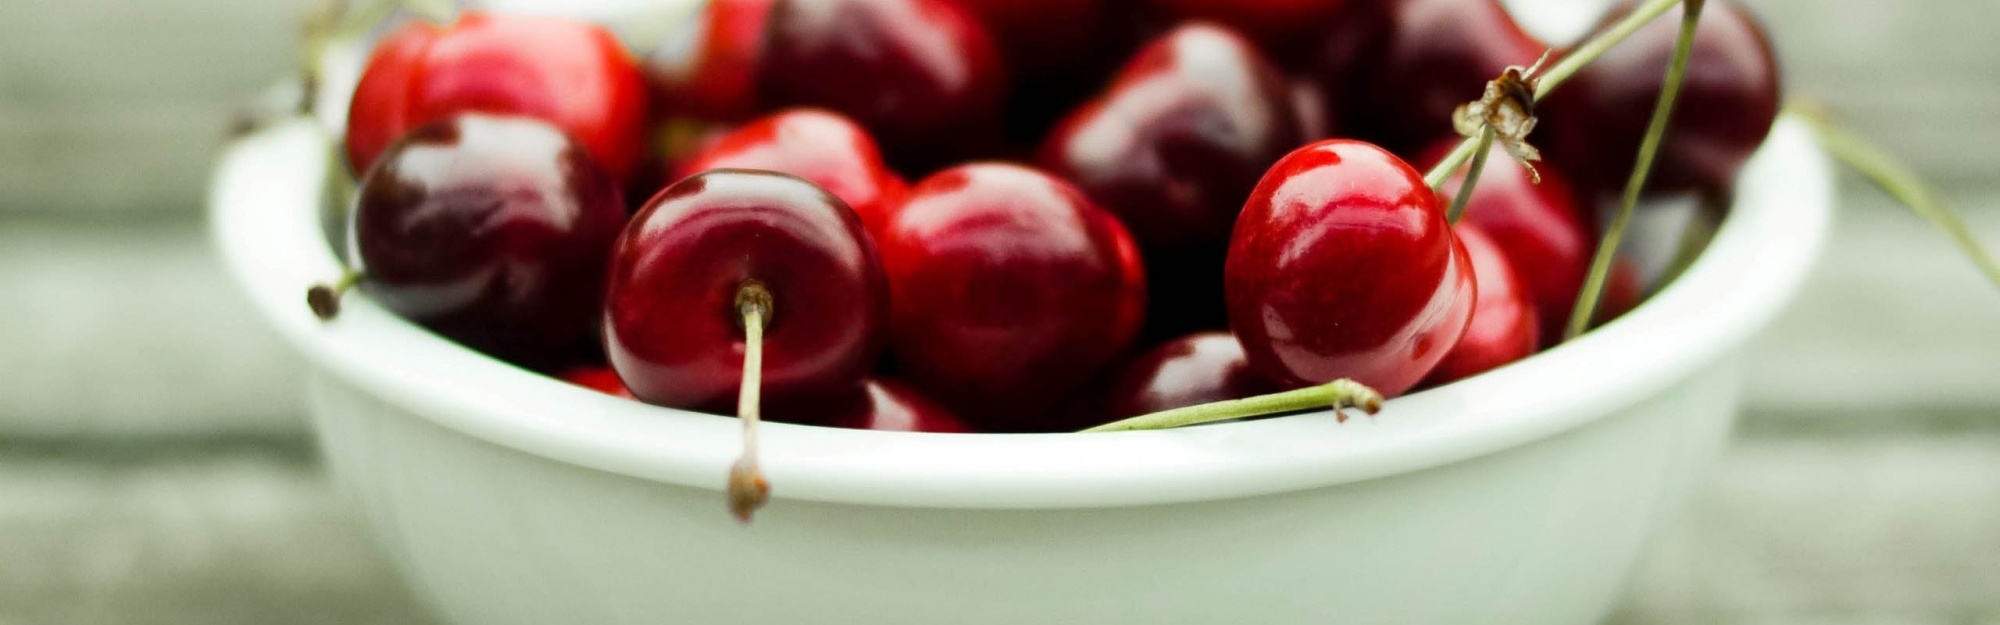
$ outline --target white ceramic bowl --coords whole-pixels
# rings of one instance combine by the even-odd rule
[[[1743,346],[1794,293],[1821,243],[1831,211],[1829,168],[1799,124],[1784,120],[1745,172],[1737,204],[1713,244],[1685,275],[1634,312],[1573,343],[1482,376],[1391,401],[1379,417],[1338,424],[1324,413],[1168,431],[1088,435],[947,435],[869,432],[774,424],[766,429],[764,460],[776,499],[750,528],[731,521],[718,490],[739,442],[736,421],[620,400],[513,368],[436,337],[355,296],[335,323],[318,322],[303,303],[304,287],[338,273],[315,216],[329,143],[316,124],[298,120],[250,137],[228,148],[213,182],[213,227],[228,265],[262,311],[312,364],[311,408],[331,472],[355,494],[378,538],[419,595],[454,622],[468,624],[629,623],[1345,623],[1589,623],[1609,610],[1637,553],[1725,441],[1737,407]]]

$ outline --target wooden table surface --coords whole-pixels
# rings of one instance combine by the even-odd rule
[[[292,22],[303,0],[83,0],[66,3],[0,0],[0,133],[0,625],[430,623],[323,478],[300,419],[300,365],[256,319],[222,276],[199,219],[208,170],[230,107],[291,66]],[[2000,296],[1924,224],[1849,179],[1835,236],[1805,293],[1764,338],[1751,365],[1748,404],[1738,440],[1635,577],[1615,624],[1675,623],[2000,625]],[[2000,49],[1990,31],[2000,20],[2000,1],[1751,0],[1770,22],[1783,55],[1789,92],[1820,99],[1936,180],[1987,241],[2000,241]]]

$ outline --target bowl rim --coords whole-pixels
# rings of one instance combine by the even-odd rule
[[[1664,390],[1739,347],[1771,320],[1800,286],[1826,236],[1833,206],[1831,167],[1800,122],[1782,118],[1743,172],[1733,208],[1706,252],[1680,277],[1635,310],[1579,339],[1477,377],[1394,399],[1374,418],[1338,423],[1325,412],[1163,431],[1092,434],[937,434],[863,431],[773,423],[762,433],[762,459],[777,505],[793,500],[904,507],[988,509],[1051,509],[1146,505],[1246,497],[1336,485],[1428,468],[1504,450],[1587,424]],[[212,234],[230,272],[263,315],[323,375],[344,382],[449,430],[532,456],[651,481],[720,491],[741,432],[735,419],[621,400],[493,360],[397,318],[364,297],[349,297],[339,320],[323,323],[310,313],[301,298],[306,285],[337,275],[340,267],[321,234],[317,210],[333,142],[313,120],[285,121],[228,145],[215,171],[209,204]]]

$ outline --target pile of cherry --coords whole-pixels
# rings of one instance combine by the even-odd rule
[[[1599,237],[1595,208],[1623,187],[1675,41],[1674,19],[1655,20],[1537,105],[1540,180],[1496,148],[1458,224],[1445,216],[1457,182],[1433,191],[1420,171],[1458,143],[1451,114],[1509,65],[1530,65],[1550,46],[1524,32],[1495,0],[711,0],[687,30],[640,57],[596,25],[550,18],[466,13],[447,26],[413,21],[379,41],[351,103],[345,147],[360,182],[347,236],[353,283],[385,308],[466,345],[512,363],[655,404],[730,414],[747,398],[773,420],[861,428],[953,432],[1065,432],[1156,411],[1351,379],[1389,396],[1462,378],[1523,358],[1560,340]],[[1734,1],[1710,0],[1649,194],[1723,193],[1777,115],[1777,71],[1763,29]],[[1603,307],[1610,315],[1635,305],[1642,287],[1630,263],[1615,271]],[[754,351],[762,389],[743,398],[743,369]],[[325,289],[314,306],[331,315]]]

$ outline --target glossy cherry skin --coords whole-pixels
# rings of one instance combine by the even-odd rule
[[[745,345],[736,299],[742,286],[754,280],[770,292],[773,306],[765,330],[761,392],[766,404],[775,406],[837,395],[858,389],[886,341],[887,287],[878,257],[853,212],[828,192],[802,179],[785,174],[739,170],[710,170],[679,181],[656,196],[633,218],[613,249],[604,304],[604,338],[608,359],[637,398],[654,404],[727,413],[738,395]]]
[[[1484,86],[1510,65],[1531,66],[1548,46],[1525,32],[1496,0],[1383,0],[1350,3],[1336,20],[1309,75],[1320,83],[1334,124],[1354,138],[1366,139],[1405,156],[1441,138],[1455,136],[1450,117],[1455,107],[1482,97]]]
[[[528,118],[464,113],[421,126],[384,151],[360,182],[349,232],[349,255],[367,275],[360,287],[389,310],[469,346],[509,361],[534,367],[555,364],[594,338],[594,321],[608,252],[625,218],[619,185],[586,154],[585,148],[548,123]]]
[[[716,0],[708,4],[690,36],[695,43],[672,43],[651,58],[647,66],[669,98],[695,98],[690,108],[739,118],[761,111],[797,106],[823,107],[846,115],[870,129],[896,163],[921,169],[996,143],[1008,78],[995,43],[975,18],[950,0]]]
[[[636,399],[611,367],[607,366],[590,366],[571,369],[563,373],[560,377],[563,381],[613,396],[628,399]]]
[[[1175,249],[1226,241],[1243,202],[1265,169],[1303,141],[1288,82],[1247,40],[1224,28],[1200,23],[1181,26],[1144,46],[1101,97],[1088,103],[1065,120],[1043,146],[1041,162],[1048,170],[1073,182],[1092,199],[1119,217],[1145,247]]]
[[[1537,185],[1528,171],[1498,147],[1493,148],[1465,210],[1462,223],[1473,224],[1505,254],[1533,299],[1540,319],[1538,333],[1547,345],[1560,340],[1597,245],[1593,227],[1589,225],[1587,205],[1579,200],[1566,179],[1554,166],[1544,163],[1537,167],[1542,179]],[[1459,143],[1455,140],[1437,143],[1416,162],[1432,166]],[[1455,198],[1464,177],[1463,170],[1452,176],[1440,190],[1441,198]],[[1482,298],[1486,282],[1481,278]]]
[[[907,184],[884,164],[875,141],[860,126],[841,115],[818,109],[791,109],[756,120],[717,139],[682,165],[682,176],[709,169],[726,168],[770,170],[795,175],[815,183],[844,201],[860,218],[867,232],[876,232],[887,219],[887,212],[901,201],[901,195],[907,191]]]
[[[1681,90],[1648,183],[1649,194],[1727,188],[1742,165],[1766,137],[1776,117],[1780,98],[1779,70],[1766,32],[1749,10],[1734,0],[1715,0],[1704,7]],[[1631,171],[1675,43],[1681,13],[1678,5],[1606,53],[1553,93],[1540,108],[1546,120],[1535,134],[1550,161],[1572,172],[1595,194],[1614,195],[1622,190]],[[1634,5],[1627,1],[1612,12],[1606,23],[1628,13]]]
[[[827,424],[836,427],[883,431],[950,433],[970,433],[976,431],[945,407],[926,397],[909,385],[886,379],[877,378],[867,381],[864,391],[852,405],[838,408],[842,413]]]
[[[1242,348],[1234,336],[1226,332],[1205,332],[1185,336],[1163,343],[1129,363],[1115,379],[1107,404],[1107,417],[1119,419],[1177,408],[1246,397],[1278,391],[1278,387],[1250,369]]]
[[[1540,347],[1539,318],[1534,295],[1515,270],[1505,252],[1474,223],[1463,221],[1453,226],[1471,261],[1477,288],[1472,318],[1464,334],[1453,349],[1426,377],[1424,385],[1440,385],[1466,378],[1522,359],[1534,353]]]
[[[1351,378],[1392,397],[1411,388],[1451,350],[1466,328],[1473,304],[1475,280],[1466,252],[1447,225],[1441,200],[1405,162],[1379,147],[1359,141],[1337,139],[1317,142],[1291,153],[1274,165],[1250,196],[1236,226],[1224,272],[1229,319],[1253,369],[1287,388]]]
[[[1137,247],[1120,222],[1066,182],[1036,170],[1006,164],[973,164],[947,169],[916,184],[905,204],[893,214],[879,241],[892,294],[892,350],[904,376],[985,431],[1047,431],[1070,425],[1054,408],[1071,400],[1090,380],[1130,346],[1142,324],[1146,300],[1145,274]]]
[[[623,181],[634,175],[642,152],[648,102],[643,75],[617,39],[603,28],[584,22],[547,17],[488,14],[468,11],[448,28],[414,20],[388,36],[376,48],[364,70],[349,108],[346,136],[348,163],[354,172],[363,172],[391,142],[418,126],[460,112],[481,112],[535,117],[552,123],[584,146],[600,165]]]
[[[1151,334],[1173,336],[1194,330],[1222,328],[1227,321],[1222,306],[1221,264],[1235,217],[1265,168],[1304,141],[1287,80],[1250,42],[1223,27],[1196,23],[1175,28],[1143,47],[1101,97],[1084,105],[1058,126],[1043,146],[1040,161],[1051,172],[1070,180],[1101,206],[1119,216],[1140,243],[1146,257],[1153,263]]]
[[[1150,4],[1170,16],[1182,19],[1207,20],[1226,25],[1250,37],[1266,49],[1281,57],[1288,58],[1295,56],[1323,33],[1348,0],[1149,0]],[[1377,2],[1381,0],[1358,0],[1362,2]]]

